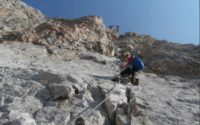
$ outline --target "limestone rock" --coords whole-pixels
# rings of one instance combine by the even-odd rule
[[[40,11],[29,6],[20,0],[1,0],[0,3],[0,25],[1,29],[0,32],[5,31],[14,31],[21,30],[36,26],[37,25],[45,21],[46,19],[46,18]]]
[[[55,45],[62,46],[63,43],[68,42],[68,44],[77,48],[83,46],[88,50],[96,51],[100,53],[107,54],[111,54],[112,52],[112,48],[110,44],[111,42],[108,38],[106,33],[106,29],[103,23],[103,21],[101,17],[91,16],[87,16],[89,17],[84,17],[72,20],[62,19],[57,18],[53,19],[46,23],[44,23],[36,27],[36,31],[40,37],[44,37],[47,38],[47,42],[51,45]]]
[[[69,49],[77,50],[82,51],[88,50],[97,52],[102,54],[109,55],[114,55],[114,50],[111,43],[110,39],[107,37],[106,28],[101,17],[93,16],[86,16],[88,17],[83,17],[76,19],[62,19],[58,18],[52,19],[46,22],[39,25],[34,29],[29,30],[25,32],[21,31],[16,33],[14,32],[4,33],[3,36],[2,40],[7,41],[31,42],[35,44],[46,46],[49,48],[52,48],[48,46],[57,46],[58,48]]]
[[[105,86],[106,84],[103,86],[101,86],[101,93],[104,94],[105,98],[108,96],[110,97],[105,101],[105,107],[108,113],[108,115],[112,122],[113,121],[114,123],[115,119],[115,116],[118,106],[119,105],[127,102],[127,99],[125,94],[126,92],[126,88],[122,87],[124,86],[118,85],[117,85],[115,89],[114,88],[113,92],[108,95],[104,93],[108,93],[109,91],[107,87],[109,86]]]
[[[9,117],[9,119],[12,121],[8,124],[13,125],[36,125],[36,123],[34,119],[33,120],[32,116],[29,115],[31,114],[25,113],[21,113],[17,111],[14,111],[14,110],[10,112]]]
[[[180,76],[190,78],[198,78],[200,71],[200,52],[198,47],[191,45],[182,45],[166,42],[159,41],[161,42],[156,42],[151,48],[147,48],[143,51],[144,53],[144,60],[145,62],[153,72],[160,74],[164,74]]]
[[[53,85],[49,85],[48,87],[52,95],[55,100],[61,99],[65,99],[68,98],[68,99],[72,97],[73,93],[74,93],[73,90],[72,86],[61,84],[51,84]]]
[[[67,111],[66,109],[62,109],[51,106],[48,106],[44,108],[35,112],[35,119],[37,120],[35,120],[37,124],[42,125],[48,125],[46,124],[55,125],[66,125],[66,124],[68,121],[70,117],[70,115]]]

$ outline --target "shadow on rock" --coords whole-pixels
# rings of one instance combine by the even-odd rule
[[[103,76],[91,75],[97,79],[99,79],[110,80],[114,77],[112,76]]]
[[[42,103],[44,105],[49,101],[52,99],[50,92],[47,88],[44,88],[42,89],[36,93],[35,97],[39,99]]]
[[[45,86],[49,84],[50,83],[60,83],[64,80],[61,78],[62,77],[57,74],[55,74],[48,72],[40,71],[38,74],[32,77],[32,80],[34,80],[38,82],[39,82]]]

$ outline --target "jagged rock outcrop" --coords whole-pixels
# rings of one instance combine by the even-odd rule
[[[112,49],[111,42],[108,38],[106,33],[106,29],[104,25],[103,21],[101,17],[91,16],[87,16],[89,17],[84,17],[72,20],[62,19],[56,18],[58,19],[53,19],[46,23],[39,25],[36,29],[37,34],[40,36],[40,40],[36,43],[38,44],[45,45],[49,46],[54,45],[64,48],[74,47],[80,49],[84,49],[98,52],[104,54],[108,55],[112,54]]]
[[[34,29],[27,32],[11,32],[3,35],[2,41],[11,41],[30,42],[38,45],[42,45],[47,47],[48,48],[59,48],[71,50],[76,50],[83,51],[87,50],[94,51],[107,55],[114,55],[114,50],[111,43],[110,39],[107,36],[106,29],[104,25],[103,21],[101,17],[93,16],[87,16],[89,17],[84,17],[76,19],[71,20],[58,18],[52,19],[47,22],[41,24]],[[50,50],[50,52],[52,54],[57,54]]]
[[[1,0],[0,3],[0,31],[1,33],[7,31],[19,31],[32,28],[33,27],[45,21],[46,19],[46,18],[39,10],[35,9],[30,6],[29,6],[20,0]]]
[[[112,41],[117,40],[119,36],[119,34],[114,31],[110,29],[107,29],[107,34],[108,38]]]

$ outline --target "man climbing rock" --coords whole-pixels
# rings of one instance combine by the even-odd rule
[[[132,53],[132,55],[128,52],[127,51],[124,55],[124,60],[126,61],[124,65],[123,64],[123,69],[121,73],[120,71],[120,74],[116,76],[111,80],[114,81],[118,81],[122,78],[129,77],[131,74],[132,76],[131,80],[132,84],[137,85],[139,84],[139,79],[135,79],[135,73],[143,69],[144,69],[144,64],[141,58],[142,58],[142,54],[141,53],[137,55],[139,56],[134,56]]]

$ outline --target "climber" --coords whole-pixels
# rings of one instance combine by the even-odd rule
[[[144,67],[143,61],[141,60],[142,56],[141,52],[140,54],[137,55],[139,56],[134,56],[134,54],[131,55],[129,52],[126,52],[124,55],[125,64],[123,65],[123,69],[119,75],[115,76],[112,80],[113,81],[117,81],[121,79],[122,78],[128,77],[128,76],[132,75],[132,76],[131,80],[132,84],[137,85],[139,84],[139,79],[135,79],[135,73],[143,69]]]

